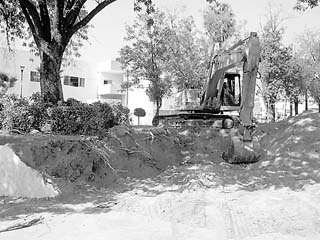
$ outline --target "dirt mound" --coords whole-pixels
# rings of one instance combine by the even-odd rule
[[[182,160],[182,156],[180,152],[180,142],[168,130],[154,129],[135,131],[131,128],[122,126],[118,126],[110,130],[110,133],[103,139],[99,139],[95,137],[78,137],[56,136],[4,136],[0,137],[0,142],[3,144],[8,142],[10,146],[26,165],[53,179],[53,181],[57,182],[62,192],[71,186],[89,184],[98,187],[104,187],[112,185],[120,177],[131,177],[138,178],[155,176],[165,169],[169,165],[178,165]]]
[[[320,122],[319,113],[308,111],[284,121],[270,124],[264,124],[259,126],[256,131],[256,135],[260,137],[260,143],[262,147],[266,152],[264,156],[258,163],[248,166],[246,170],[242,174],[241,179],[248,174],[246,182],[256,188],[256,187],[263,188],[272,186],[277,188],[280,187],[288,187],[292,189],[300,189],[308,184],[320,183]]]
[[[11,196],[18,196],[36,198],[50,197],[54,197],[58,195],[59,191],[55,187],[50,180],[43,177],[40,173],[33,169],[25,165],[13,151],[7,146],[0,146],[0,195]]]
[[[311,112],[309,111],[288,119],[288,120],[266,125],[261,125],[257,131],[261,138],[260,142],[267,152],[264,160],[269,160],[274,159],[273,164],[276,164],[292,166],[296,165],[299,166],[312,164],[315,168],[320,162],[320,118],[319,113]]]
[[[191,163],[199,163],[204,161],[208,161],[214,163],[220,163],[225,161],[222,158],[222,153],[227,150],[227,147],[231,144],[229,136],[231,130],[222,129],[211,127],[189,127],[179,132],[179,135],[182,139],[183,144],[182,149],[183,152],[186,157],[184,162]]]

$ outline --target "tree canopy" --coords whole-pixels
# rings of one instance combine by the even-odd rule
[[[295,8],[298,10],[303,10],[303,11],[309,8],[313,8],[318,6],[319,4],[319,0],[297,0],[297,2]]]

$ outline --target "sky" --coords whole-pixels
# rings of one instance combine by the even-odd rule
[[[283,23],[285,31],[283,42],[288,45],[296,42],[296,36],[303,33],[305,28],[314,29],[320,29],[320,6],[302,13],[293,10],[296,0],[283,0],[279,1],[273,0],[220,0],[230,4],[234,12],[238,22],[246,22],[245,27],[246,32],[259,31],[266,20],[266,16],[270,5],[276,11],[280,11],[281,16],[285,19]],[[91,22],[93,26],[89,33],[89,41],[81,51],[81,59],[90,61],[101,62],[116,58],[121,48],[125,43],[123,39],[125,35],[125,26],[132,23],[136,15],[133,11],[133,0],[118,0],[107,7],[94,18]],[[205,0],[154,0],[158,8],[165,9],[184,8],[185,14],[193,16],[197,25],[202,28],[202,12],[207,4]]]

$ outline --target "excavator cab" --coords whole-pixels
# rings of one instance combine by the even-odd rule
[[[222,109],[228,110],[228,107],[240,107],[241,99],[241,89],[240,74],[238,73],[232,73],[226,72],[225,75],[223,83],[222,91],[221,96]],[[239,109],[234,109],[237,110]]]

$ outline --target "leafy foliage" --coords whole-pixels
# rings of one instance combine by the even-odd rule
[[[168,56],[165,65],[165,70],[172,80],[176,88],[179,90],[192,87],[199,87],[199,85],[204,85],[206,77],[206,69],[205,52],[208,50],[202,48],[200,40],[193,18],[189,17],[178,19],[176,15],[168,15],[168,24],[171,32],[167,42],[168,48],[167,54]]]
[[[313,8],[318,6],[319,4],[319,0],[297,0],[297,2],[295,8],[295,9],[304,11],[309,8]]]
[[[121,124],[128,123],[128,118],[129,110],[121,105],[110,105],[106,103],[102,103],[98,102],[90,105],[82,103],[73,99],[63,103],[58,106],[54,106],[43,101],[42,97],[38,93],[29,98],[18,98],[13,95],[7,96],[1,100],[2,109],[0,112],[0,119],[2,123],[2,129],[9,130],[15,130],[28,133],[33,129],[41,130],[48,125],[50,126],[50,131],[59,134],[67,134],[100,135],[106,133],[109,128]]]
[[[320,78],[319,80],[320,72],[320,32],[315,30],[310,30],[306,29],[305,32],[298,37],[298,53],[300,65],[303,67],[304,73],[304,78],[303,84],[305,89],[308,89],[312,97],[320,104]]]
[[[9,95],[2,98],[1,101],[2,109],[0,113],[0,119],[2,123],[2,128],[9,131],[12,130],[17,130],[23,132],[29,132],[33,129],[40,129],[42,125],[47,119],[47,115],[46,110],[48,105],[39,99],[38,94],[34,94],[31,98],[19,98],[14,95]]]
[[[146,113],[144,109],[142,108],[137,108],[135,109],[134,110],[134,115],[139,117],[143,117],[146,116]]]
[[[18,80],[14,77],[9,77],[7,74],[3,73],[0,72],[0,97],[1,97],[7,92],[8,88],[9,88],[13,87],[15,83]]]
[[[157,105],[157,113],[162,104],[163,97],[170,94],[171,84],[170,80],[162,76],[164,72],[163,70],[164,64],[167,60],[166,53],[168,51],[167,40],[170,35],[170,29],[167,28],[165,22],[165,15],[159,11],[154,11],[153,13],[147,14],[139,14],[134,22],[132,26],[127,26],[126,30],[127,32],[125,40],[129,43],[121,49],[118,61],[122,64],[123,68],[127,70],[131,77],[130,81],[132,86],[140,86],[143,80],[149,81],[146,92],[152,102],[153,102]],[[152,25],[150,25],[150,19],[152,19]]]
[[[260,69],[262,80],[263,95],[268,111],[268,116],[270,120],[274,121],[275,115],[275,103],[281,92],[280,90],[283,89],[285,80],[289,81],[288,72],[290,68],[289,62],[290,62],[292,57],[290,53],[290,48],[284,46],[281,41],[284,30],[281,24],[282,20],[279,15],[271,11],[266,23],[263,27],[261,37],[261,60]]]
[[[204,12],[204,27],[213,47],[215,43],[221,43],[225,41],[229,38],[235,33],[236,29],[235,30],[236,23],[234,14],[229,4],[213,1]]]
[[[288,60],[287,65],[286,74],[283,79],[282,87],[285,91],[285,94],[289,101],[297,104],[299,102],[299,98],[305,88],[304,87],[303,80],[305,75],[304,74],[304,70],[300,63],[298,59],[292,55],[289,55],[290,59]],[[293,52],[290,48],[291,52],[292,53]]]

